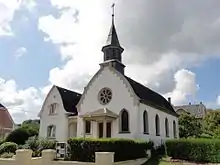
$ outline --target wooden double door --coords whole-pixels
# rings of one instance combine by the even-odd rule
[[[112,123],[110,122],[99,122],[98,125],[98,137],[101,138],[111,138],[112,130]]]

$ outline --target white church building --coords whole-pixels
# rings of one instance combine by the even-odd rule
[[[49,92],[42,106],[42,108],[39,114],[40,120],[40,129],[39,136],[55,139],[62,142],[67,140],[72,137],[115,138],[124,138],[150,140],[159,143],[168,138],[179,138],[178,121],[178,115],[174,110],[170,102],[165,99],[164,97],[145,86],[126,76],[124,72],[125,66],[122,62],[122,52],[124,51],[119,42],[114,23],[114,16],[113,14],[112,24],[106,45],[102,47],[104,58],[103,63],[100,64],[100,68],[88,83],[82,94],[59,87],[55,85],[52,88]]]

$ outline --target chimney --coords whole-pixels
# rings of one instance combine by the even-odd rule
[[[171,105],[171,97],[168,97],[168,101]]]
[[[191,102],[189,102],[189,105],[191,105]]]
[[[202,104],[202,102],[199,103]]]

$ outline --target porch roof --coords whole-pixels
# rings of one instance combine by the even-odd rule
[[[88,112],[83,115],[80,116],[84,118],[101,117],[109,117],[116,118],[119,116],[117,114],[113,112],[106,108],[103,108],[92,112]]]

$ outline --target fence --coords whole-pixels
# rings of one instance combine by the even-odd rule
[[[119,162],[114,162],[114,153],[112,152],[96,152],[95,155],[95,161],[94,163],[88,162],[68,161],[55,161],[55,156],[56,154],[54,150],[46,150],[42,151],[42,157],[34,158],[32,158],[32,150],[17,150],[16,153],[15,157],[9,159],[5,159],[1,158],[0,161],[0,165],[140,165],[147,161],[147,158],[143,158],[134,160],[131,160]]]

